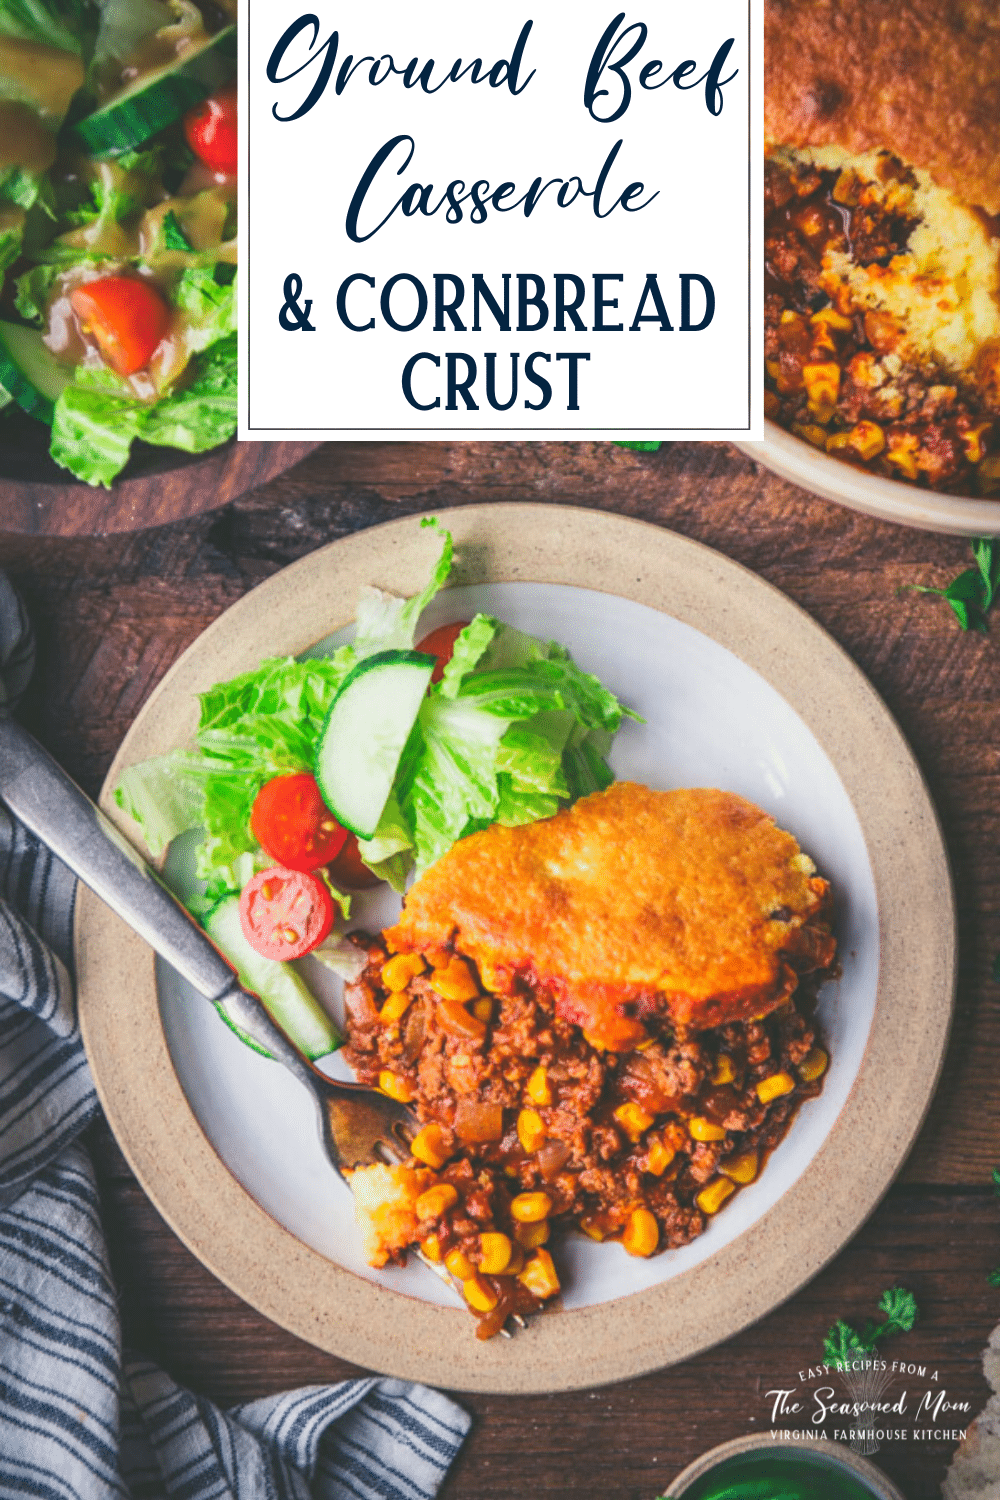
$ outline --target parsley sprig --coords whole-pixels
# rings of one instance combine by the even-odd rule
[[[1000,586],[1000,542],[993,537],[976,538],[971,544],[976,566],[965,569],[943,589],[925,585],[908,585],[912,590],[921,593],[939,596],[947,602],[963,631],[974,629],[984,634],[987,632],[987,616],[995,603]]]
[[[912,1330],[918,1315],[917,1305],[913,1294],[900,1287],[893,1287],[883,1292],[879,1302],[879,1309],[885,1316],[880,1324],[868,1319],[860,1333],[841,1319],[829,1330],[824,1343],[824,1362],[831,1365],[848,1364],[861,1356],[869,1355],[875,1351],[877,1341],[895,1334]]]

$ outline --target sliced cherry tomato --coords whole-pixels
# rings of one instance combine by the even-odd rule
[[[456,640],[470,622],[465,620],[439,627],[426,636],[416,647],[416,651],[437,657],[437,663],[431,678],[432,684],[440,681],[443,676],[445,668],[452,657]]]
[[[382,883],[379,877],[362,862],[357,837],[349,833],[339,854],[328,867],[328,873],[334,886],[348,890],[359,890],[370,889]]]
[[[339,854],[347,834],[326,806],[314,777],[309,772],[278,776],[263,785],[254,802],[250,820],[251,831],[266,853],[283,866],[292,870],[311,871],[327,864]]]
[[[319,944],[331,930],[334,918],[334,902],[324,882],[310,873],[276,867],[257,874],[244,888],[240,898],[240,919],[244,934],[256,951],[270,959],[287,960],[301,957]]]
[[[169,329],[171,318],[170,309],[155,288],[145,281],[126,276],[111,276],[83,284],[72,291],[70,301],[83,333],[95,340],[106,363],[121,376],[128,376],[145,367]]]
[[[188,143],[199,159],[213,171],[233,175],[237,173],[237,87],[233,85],[204,100],[187,113],[184,120],[184,129]]]

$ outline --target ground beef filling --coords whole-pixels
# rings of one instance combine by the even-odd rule
[[[856,308],[846,287],[833,302],[821,284],[827,252],[848,252],[858,266],[886,265],[905,249],[915,221],[891,210],[892,194],[868,191],[848,174],[807,167],[797,172],[770,158],[765,166],[765,414],[811,444],[868,470],[927,486],[983,495],[1000,491],[1000,399],[998,350],[984,347],[974,369],[960,381],[929,362],[917,364],[902,357],[903,330],[888,313]],[[900,182],[906,179],[906,169],[894,162]]]
[[[800,1102],[819,1093],[827,1060],[810,1019],[818,974],[801,982],[792,1000],[765,1018],[682,1037],[663,1018],[647,1017],[648,1042],[622,1055],[594,1047],[577,1026],[557,1016],[551,993],[529,975],[484,978],[469,959],[437,954],[438,969],[416,955],[389,955],[381,940],[354,935],[368,962],[346,993],[349,1027],[346,1057],[360,1081],[409,1103],[424,1128],[413,1145],[416,1159],[435,1170],[441,1208],[422,1222],[422,1248],[479,1291],[471,1300],[483,1338],[497,1331],[511,1312],[536,1310],[559,1286],[546,1245],[552,1231],[581,1230],[596,1240],[618,1239],[630,1253],[644,1256],[688,1244],[738,1187],[752,1181],[786,1131]],[[511,1258],[501,1273],[488,1272],[496,1254],[506,1236]],[[832,962],[832,942],[825,924],[817,950],[825,966]]]

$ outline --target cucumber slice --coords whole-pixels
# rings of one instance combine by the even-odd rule
[[[373,654],[356,665],[342,684],[328,714],[319,739],[314,773],[324,799],[340,823],[362,839],[373,838],[390,792],[403,749],[411,731],[435,666],[436,658],[416,651],[391,650]]]
[[[314,1060],[333,1052],[342,1044],[342,1038],[328,1015],[297,972],[289,964],[265,958],[255,950],[244,935],[240,921],[239,898],[234,895],[224,898],[203,920],[206,931],[221,952],[235,967],[242,983],[261,998],[271,1016],[304,1055]],[[242,1039],[256,1051],[269,1055],[237,1026],[226,1013],[224,1005],[218,1005],[219,1014]]]
[[[236,65],[236,28],[234,24],[219,32],[198,48],[193,48],[165,67],[139,78],[73,127],[74,138],[85,150],[99,156],[114,156],[136,149],[152,136],[182,117],[188,110],[233,76]]]
[[[53,418],[54,402],[72,379],[72,369],[58,362],[44,344],[42,333],[37,329],[14,324],[0,322],[0,385],[26,413],[50,424]]]

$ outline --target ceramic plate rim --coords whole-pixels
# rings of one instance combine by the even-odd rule
[[[741,441],[734,445],[748,458],[764,465],[769,470],[814,494],[871,517],[944,534],[975,537],[1000,534],[1000,498],[978,498],[930,490],[866,472],[815,448],[767,419],[762,442]]]
[[[160,1020],[151,952],[88,892],[81,889],[77,907],[76,948],[81,1028],[101,1102],[126,1158],[156,1207],[186,1245],[228,1287],[275,1322],[323,1350],[385,1373],[457,1389],[523,1393],[586,1387],[624,1379],[679,1361],[733,1335],[786,1299],[835,1255],[873,1210],[905,1159],[930,1104],[945,1050],[954,996],[956,959],[954,898],[941,830],[918,766],[889,712],[851,659],[805,612],[748,570],[700,544],[648,523],[568,506],[495,503],[446,511],[461,557],[453,582],[525,581],[583,586],[660,608],[724,645],[771,684],[807,724],[844,783],[868,846],[879,912],[880,974],[869,1045],[847,1103],[809,1168],[762,1219],[708,1260],[665,1283],[614,1301],[540,1319],[513,1340],[475,1341],[467,1314],[385,1290],[328,1261],[268,1216],[228,1172],[202,1132],[174,1073]],[[286,568],[236,602],[198,637],[160,682],[126,737],[105,782],[101,804],[115,817],[110,791],[123,766],[182,742],[195,726],[193,690],[250,666],[276,649],[297,653],[348,621],[360,582],[409,593],[424,581],[428,545],[415,515],[344,537]],[[331,604],[330,578],[340,586],[339,603]]]

